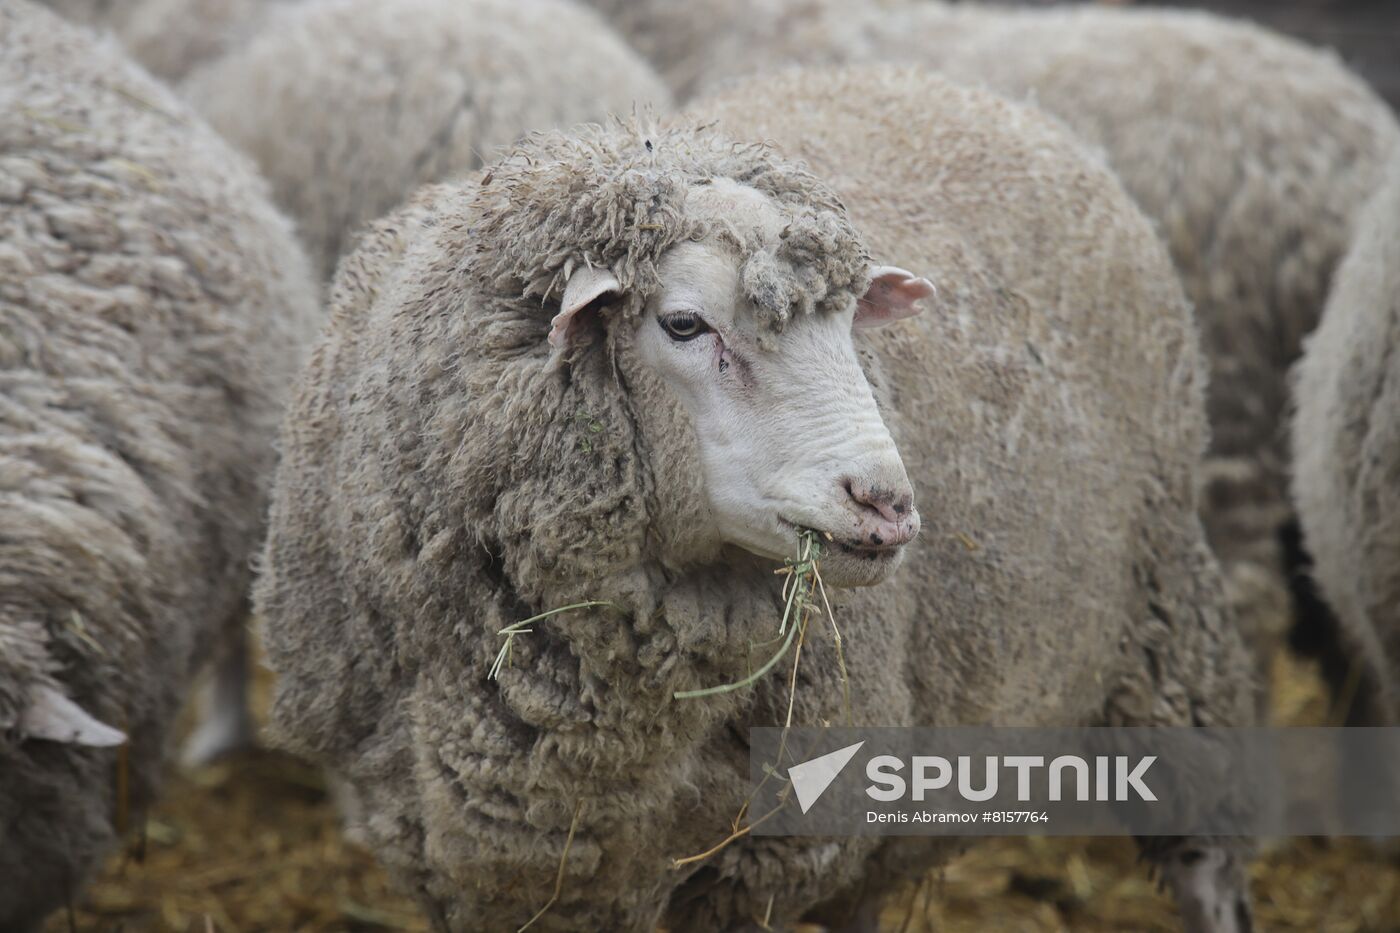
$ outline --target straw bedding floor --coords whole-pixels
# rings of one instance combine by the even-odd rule
[[[258,751],[176,778],[147,822],[144,837],[114,859],[71,914],[54,916],[45,933],[106,933],[304,931],[427,931],[411,902],[395,893],[370,856],[342,839],[320,776],[300,761]],[[1173,907],[1145,876],[1129,840],[1034,839],[989,841],[886,905],[884,929],[912,933],[1177,931]],[[1260,930],[1336,933],[1400,933],[1400,848],[1379,849],[1363,841],[1297,839],[1273,844],[1254,869],[1254,888]],[[1275,705],[1280,720],[1300,724],[1321,723],[1324,704],[1312,670],[1282,658],[1276,666]]]

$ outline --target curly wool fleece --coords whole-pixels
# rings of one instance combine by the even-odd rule
[[[686,128],[641,137],[629,128],[538,140],[477,180],[430,189],[373,228],[336,276],[333,323],[312,359],[288,416],[258,599],[278,680],[274,731],[354,786],[362,833],[443,930],[516,930],[541,908],[565,863],[561,893],[532,930],[731,930],[766,914],[779,929],[826,903],[878,892],[948,853],[936,845],[884,850],[882,840],[747,839],[679,872],[670,860],[708,849],[725,833],[748,789],[745,727],[783,721],[789,697],[783,677],[695,702],[671,694],[733,681],[749,670],[750,644],[771,638],[783,609],[772,565],[720,547],[708,519],[693,428],[670,388],[638,360],[629,321],[641,298],[606,311],[560,365],[545,341],[565,270],[601,262],[638,293],[655,286],[657,261],[669,246],[722,225],[685,207],[687,190],[721,176],[753,186],[798,218],[786,241],[749,260],[755,296],[809,295],[819,311],[848,301],[870,238],[881,261],[930,272],[942,286],[937,311],[860,336],[861,360],[931,519],[894,581],[831,595],[846,642],[855,723],[1218,724],[1248,720],[1251,683],[1194,510],[1195,470],[1204,438],[1200,360],[1182,291],[1154,234],[1110,176],[1042,115],[913,72],[862,78],[812,75],[739,92],[729,110],[786,115],[737,137],[804,139],[860,223],[857,237],[831,188],[775,152]],[[795,723],[840,720],[842,689],[832,640],[806,641],[793,699]],[[489,681],[502,627],[586,599],[612,603],[551,617],[515,642],[511,664]],[[897,157],[873,159],[867,147],[873,105]]]
[[[868,283],[869,256],[834,195],[804,170],[775,161],[764,146],[740,146],[692,129],[647,130],[639,124],[618,123],[613,130],[585,126],[572,135],[543,133],[490,169],[475,199],[477,275],[502,294],[544,300],[559,297],[569,275],[581,265],[610,268],[624,290],[641,301],[658,287],[657,261],[674,243],[717,235],[741,255],[741,283],[747,295],[779,331],[791,315],[846,310]],[[770,196],[790,219],[775,248],[720,218],[699,218],[686,213],[686,200],[692,188],[719,178],[731,179]]]

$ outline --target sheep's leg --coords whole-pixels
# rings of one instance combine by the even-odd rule
[[[1189,838],[1180,840],[1166,850],[1148,855],[1157,867],[1163,884],[1175,897],[1185,933],[1251,933],[1253,926],[1243,854],[1224,843]]]
[[[201,716],[199,725],[185,743],[181,757],[184,764],[191,767],[205,764],[234,751],[254,744],[255,729],[250,710],[248,694],[250,670],[248,637],[246,627],[241,621],[232,627],[224,651],[216,660],[212,675],[201,697]]]

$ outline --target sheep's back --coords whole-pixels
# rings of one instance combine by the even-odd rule
[[[1301,339],[1318,323],[1332,272],[1346,248],[1357,216],[1380,180],[1385,153],[1398,136],[1385,104],[1333,56],[1250,25],[1199,13],[1065,8],[1051,11],[941,10],[935,7],[891,16],[884,37],[905,36],[910,47],[891,52],[897,58],[918,54],[956,80],[981,83],[1014,98],[1026,98],[1064,120],[1090,145],[1100,147],[1132,196],[1155,221],[1196,307],[1215,378],[1209,398],[1218,455],[1275,456],[1286,392],[1282,375],[1301,352]]]
[[[1349,644],[1382,689],[1381,703],[1391,721],[1400,721],[1400,507],[1400,159],[1391,163],[1387,184],[1362,221],[1357,240],[1340,269],[1322,321],[1295,372],[1296,413],[1292,435],[1294,458],[1293,494],[1307,542],[1315,561],[1315,575],[1328,601],[1340,616]]]
[[[213,61],[239,47],[254,36],[267,18],[279,8],[302,0],[132,0],[132,8],[117,26],[116,33],[131,55],[156,76],[166,81],[178,82],[199,65]]]
[[[877,59],[868,58],[863,36],[847,22],[853,8],[842,0],[706,0],[692,3],[681,0],[587,0],[588,5],[598,10],[657,68],[679,101],[686,102],[728,80],[780,65],[799,63],[810,66]]]
[[[329,0],[298,5],[274,15],[252,41],[190,76],[185,90],[218,130],[255,159],[272,182],[276,199],[293,215],[323,275],[328,276],[361,227],[394,207],[420,184],[468,173],[529,131],[553,128],[631,111],[635,105],[667,105],[668,93],[648,67],[592,13],[559,0],[416,0],[387,4],[374,0]]]

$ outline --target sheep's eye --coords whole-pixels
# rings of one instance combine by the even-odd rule
[[[682,312],[657,319],[661,326],[673,341],[682,342],[690,341],[712,330],[699,315],[688,312]]]

